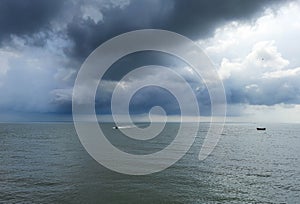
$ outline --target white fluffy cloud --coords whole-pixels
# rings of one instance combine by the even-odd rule
[[[229,115],[246,116],[253,119],[255,114],[257,119],[263,120],[268,118],[263,116],[270,109],[274,110],[273,113],[281,116],[286,108],[287,113],[294,115],[299,112],[300,96],[300,67],[299,69],[300,61],[299,55],[300,51],[299,43],[300,27],[300,7],[298,3],[294,2],[283,7],[275,13],[267,10],[264,15],[252,24],[243,24],[236,22],[232,22],[216,30],[214,37],[207,40],[198,41],[200,45],[211,58],[218,69],[219,75],[223,79],[225,86],[229,104],[230,102]],[[291,120],[296,117],[290,116]],[[295,109],[294,114],[291,110]],[[285,104],[291,104],[287,107]]]
[[[199,41],[200,46],[203,47],[213,60],[217,62],[221,60],[225,56],[231,59],[246,57],[256,42],[267,41],[271,41],[275,43],[277,48],[284,58],[288,59],[292,67],[299,65],[299,59],[298,55],[299,49],[298,43],[299,39],[300,21],[300,7],[299,2],[294,2],[282,7],[275,13],[269,10],[266,11],[264,16],[261,17],[251,24],[245,24],[237,22],[232,22],[217,29],[214,36],[210,39]]]
[[[254,77],[258,79],[264,74],[269,73],[273,71],[281,70],[280,73],[284,73],[283,69],[289,65],[289,61],[283,58],[281,54],[278,51],[273,41],[263,41],[255,43],[250,53],[243,59],[234,59],[230,60],[225,57],[222,59],[221,64],[218,71],[221,78],[226,79],[231,78],[232,74],[239,75],[244,75],[243,77],[249,78]]]

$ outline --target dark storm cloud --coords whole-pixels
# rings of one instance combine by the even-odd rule
[[[132,0],[129,5],[123,8],[116,8],[102,9],[103,21],[95,22],[91,19],[83,19],[82,16],[76,16],[68,26],[67,32],[69,37],[73,40],[75,44],[70,53],[73,57],[81,59],[86,58],[88,54],[105,41],[119,34],[133,30],[149,28],[165,29],[177,32],[195,40],[210,36],[217,26],[232,20],[251,20],[251,18],[260,13],[267,7],[271,7],[284,2],[277,0],[270,1],[264,0],[254,0],[250,1],[238,0],[229,0],[225,1],[213,0],[206,0],[202,1],[194,0],[178,0],[174,1],[168,0],[161,1],[153,0],[146,0],[142,1],[136,0]]]
[[[167,28],[174,31],[187,36],[195,40],[200,38],[206,37],[212,34],[216,27],[228,21],[237,20],[237,21],[244,20],[251,20],[251,18],[263,11],[268,7],[275,7],[279,3],[283,3],[283,1],[277,0],[253,0],[249,1],[241,0],[228,0],[224,1],[218,0],[206,0],[202,1],[194,0],[184,0],[186,1],[177,0],[175,4],[174,3],[174,8],[168,22],[165,26]]]
[[[125,56],[112,65],[102,78],[103,79],[100,83],[96,97],[96,108],[99,114],[111,114],[111,105],[110,103],[113,91],[118,83],[124,76],[126,74],[136,68],[147,65],[152,65],[156,64],[162,66],[170,67],[181,75],[194,91],[194,95],[196,95],[198,100],[202,115],[210,115],[211,105],[208,91],[200,78],[195,77],[196,74],[186,70],[190,67],[184,62],[174,56],[163,53],[150,51],[145,51],[141,52],[138,52]],[[143,88],[136,93],[132,98],[130,107],[131,113],[135,114],[148,113],[153,106],[162,106],[169,115],[180,114],[179,106],[175,97],[163,89],[151,86],[152,87]],[[150,79],[151,82],[155,84],[156,80],[161,81],[167,84],[173,84],[173,86],[183,86],[172,79],[152,72],[150,66],[146,75],[137,77],[133,77],[133,81],[127,81],[127,88],[123,91],[129,94],[131,91],[131,84],[134,80],[138,83],[141,81],[148,81],[147,76],[153,75],[154,77]],[[186,91],[185,89],[182,94]]]
[[[235,0],[223,1],[210,0],[204,1],[190,0],[178,1],[180,0],[172,1],[168,0],[162,1],[139,1],[135,0],[123,8],[118,7],[114,8],[100,9],[104,19],[96,23],[92,18],[84,18],[80,15],[75,16],[71,22],[67,25],[67,34],[74,41],[74,46],[69,51],[70,56],[76,59],[80,62],[84,59],[99,45],[109,39],[119,34],[133,30],[149,28],[156,28],[165,29],[177,32],[195,40],[207,37],[212,34],[217,27],[227,22],[234,20],[250,20],[264,11],[266,7],[276,6],[281,1],[266,1],[262,0],[248,1],[239,1]],[[148,65],[150,60],[153,65],[155,60],[161,62],[162,58],[154,55],[145,57],[137,55],[133,60],[128,58],[120,61],[117,71],[113,69],[110,69],[112,73],[108,72],[106,79],[114,80],[118,80],[132,68],[141,66]],[[205,104],[201,106],[210,106],[209,101],[206,91],[198,93],[199,101]],[[110,104],[108,99],[98,104],[98,108],[105,113],[109,113]],[[178,112],[176,106],[171,106],[167,98],[159,97],[151,97],[153,103],[159,103],[157,100],[166,99],[168,106],[174,113]],[[136,111],[146,111],[145,103],[142,103],[143,99],[135,103]],[[149,91],[143,96],[151,95]],[[169,64],[165,60],[164,64]],[[245,98],[241,96],[240,100]],[[133,65],[138,63],[138,66]]]
[[[132,30],[150,28],[162,28],[168,19],[168,15],[172,7],[173,2],[169,0],[164,1],[152,0],[147,0],[145,1],[132,1],[127,7],[123,8],[118,7],[114,8],[102,9],[101,12],[103,15],[103,21],[95,22],[90,18],[84,19],[80,16],[75,16],[72,21],[68,26],[67,32],[69,37],[74,41],[75,45],[69,53],[76,58],[85,58],[98,46],[105,41],[115,36]]]
[[[30,35],[34,33],[44,29],[48,29],[50,25],[50,21],[59,11],[64,1],[58,0],[0,0],[0,42],[10,37],[11,34],[20,35]]]
[[[178,103],[175,97],[168,91],[167,90],[160,87],[153,86],[149,86],[141,89],[133,95],[129,106],[129,110],[131,114],[140,114],[147,113],[155,106],[161,106],[165,110],[168,115],[179,114],[180,114],[179,104]],[[104,114],[111,114],[110,105],[111,107],[110,100],[104,100],[97,104],[96,103],[97,113]]]
[[[31,35],[37,32],[51,30],[52,28],[50,22],[57,22],[62,26],[58,28],[59,32],[64,33],[74,42],[74,46],[65,50],[67,54],[81,62],[84,59],[98,46],[105,41],[119,34],[137,29],[152,28],[156,28],[165,29],[177,32],[195,40],[206,37],[212,34],[216,27],[228,21],[235,20],[248,20],[263,11],[266,7],[270,7],[284,2],[277,0],[270,1],[264,0],[254,0],[250,1],[238,0],[229,0],[225,1],[213,0],[204,0],[200,1],[196,0],[135,0],[130,1],[128,5],[120,6],[107,6],[107,1],[93,1],[69,0],[65,1],[57,0],[2,0],[0,3],[0,42],[8,39],[12,34],[21,36],[24,35]],[[84,16],[82,9],[85,6],[89,6],[97,10],[103,16],[102,20],[95,22],[92,18]],[[38,44],[42,45],[43,38],[47,38],[47,34],[41,36],[34,36]]]
[[[66,82],[62,83],[55,81],[58,74],[56,69],[79,69],[81,63],[98,45],[119,34],[137,29],[152,28],[171,30],[184,35],[194,40],[202,39],[213,35],[215,29],[225,23],[233,20],[242,21],[250,21],[260,15],[267,8],[273,7],[287,2],[276,0],[271,1],[261,0],[230,0],[224,1],[216,0],[132,0],[128,5],[118,6],[108,5],[106,0],[94,0],[88,1],[76,0],[0,0],[0,46],[11,40],[11,34],[25,38],[29,45],[26,49],[21,50],[23,56],[16,65],[17,60],[13,60],[16,67],[10,67],[6,80],[0,91],[4,109],[10,109],[18,111],[36,112],[39,108],[43,113],[71,113],[71,90],[69,94],[64,93],[65,89],[71,89],[75,75]],[[141,113],[150,107],[157,104],[165,105],[171,113],[178,113],[176,102],[172,103],[170,97],[163,98],[163,93],[144,90],[140,102],[138,94],[133,104],[136,108],[131,110],[136,113]],[[130,71],[129,67],[151,64],[156,60],[161,65],[170,65],[165,56],[162,58],[154,56],[146,56],[133,59],[124,59],[121,66],[126,68],[122,70]],[[264,102],[251,102],[251,97],[239,89],[232,94],[231,103],[237,103],[242,102],[259,104]],[[98,21],[86,16],[82,8],[90,7],[98,11],[103,18]],[[200,105],[209,106],[209,99],[207,91],[197,93]],[[23,65],[29,59],[41,60],[42,73],[38,73],[33,64]],[[116,80],[125,74],[118,70],[114,73],[108,73],[107,80]],[[100,108],[106,108],[103,113],[109,113],[110,100],[103,100]],[[52,36],[51,45],[47,47],[43,41]],[[52,64],[57,58],[56,54],[62,52],[62,59]],[[66,74],[61,77],[63,82],[66,78]],[[44,51],[49,54],[39,56]],[[45,61],[46,56],[52,60]],[[282,100],[288,97],[282,95]],[[43,35],[34,35],[40,32]],[[36,78],[39,83],[34,83]],[[42,104],[40,108],[36,104]],[[48,106],[49,100],[52,105]],[[18,85],[14,82],[18,80]],[[32,51],[37,49],[36,53]],[[145,105],[147,101],[151,102]]]
[[[60,33],[65,33],[69,39],[74,42],[74,46],[64,50],[67,54],[81,62],[98,46],[105,41],[119,34],[137,29],[154,28],[166,29],[177,32],[195,40],[211,35],[216,27],[230,20],[248,20],[260,12],[264,11],[265,7],[270,7],[278,4],[284,1],[275,0],[271,1],[261,0],[244,1],[242,0],[229,0],[225,1],[211,0],[205,0],[201,1],[195,0],[162,0],[132,0],[128,5],[120,6],[108,6],[104,3],[110,1],[73,1],[69,0],[65,1],[57,0],[1,0],[0,5],[0,42],[9,38],[12,34],[20,36],[25,35],[31,35],[40,31],[54,30],[49,23],[52,21],[62,25],[58,29]],[[90,6],[99,12],[103,16],[102,20],[95,22],[92,18],[84,16],[82,9],[85,6]],[[42,40],[48,36],[45,31],[43,36],[37,35],[31,40],[38,45],[43,45]]]

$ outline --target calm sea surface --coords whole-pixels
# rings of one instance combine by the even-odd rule
[[[6,124],[2,123],[0,127],[0,203],[120,203],[300,203],[300,125],[292,124],[265,124],[267,131],[256,131],[256,125],[252,124],[236,123],[226,124],[222,137],[212,154],[204,161],[198,161],[198,155],[209,124],[201,123],[197,138],[190,150],[182,159],[173,166],[161,172],[145,176],[131,176],[115,173],[103,167],[92,159],[84,149],[80,143],[72,123],[44,123]],[[112,124],[105,124],[101,126],[109,136],[112,143],[120,149],[131,153],[144,151],[148,153],[164,148],[172,139],[178,128],[177,124],[168,124],[166,129],[158,139],[150,141],[147,145],[142,143],[135,143],[123,137],[118,137],[118,131],[112,129]]]

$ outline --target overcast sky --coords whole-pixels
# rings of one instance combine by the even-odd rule
[[[77,72],[85,58],[103,42],[115,36],[132,30],[150,28],[171,30],[194,40],[203,49],[213,62],[225,86],[228,105],[228,115],[230,120],[245,121],[300,122],[300,48],[299,44],[300,28],[300,1],[274,1],[254,0],[250,1],[236,0],[221,1],[213,0],[93,0],[89,1],[79,0],[26,0],[22,1],[12,0],[0,0],[0,121],[47,120],[63,120],[71,116],[72,89]],[[135,67],[156,63],[172,67],[188,80],[198,99],[201,113],[208,117],[210,108],[208,91],[195,79],[187,66],[178,60],[166,55],[148,52],[126,57],[115,65],[100,86],[103,91],[97,96],[96,105],[98,113],[110,114],[110,95],[118,79],[124,75],[120,67],[126,67],[128,71]],[[145,88],[134,96],[131,109],[133,114],[144,114],[154,105],[162,105],[171,116],[179,113],[177,101],[165,90],[154,88]],[[156,80],[180,87],[172,78],[152,73],[149,76],[138,76],[134,82],[128,81],[123,92],[130,91],[131,83],[137,83]]]

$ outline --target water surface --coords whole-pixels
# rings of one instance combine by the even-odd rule
[[[44,123],[10,124],[1,123],[0,128],[0,202],[9,203],[149,203],[206,203],[213,202],[236,203],[300,203],[300,125],[294,124],[266,124],[267,131],[256,131],[255,124],[237,123],[226,124],[224,132],[218,145],[211,155],[204,161],[198,161],[198,156],[208,124],[201,123],[197,138],[190,150],[182,159],[173,166],[161,172],[145,176],[131,176],[115,173],[103,167],[92,159],[83,148],[79,141],[72,123]],[[128,141],[111,128],[113,124],[106,124],[102,126],[110,135],[110,140],[121,149],[131,152],[148,153],[164,148],[173,138],[177,128],[176,124],[168,124],[168,128],[158,139],[150,141],[146,144]]]

